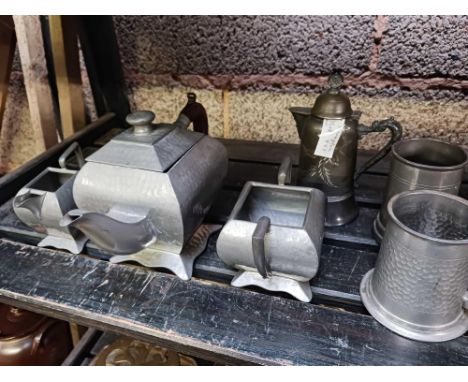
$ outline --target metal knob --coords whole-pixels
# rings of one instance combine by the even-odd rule
[[[152,129],[152,123],[155,118],[155,114],[151,111],[144,110],[142,111],[137,111],[128,115],[126,118],[126,122],[134,127],[134,134],[138,135],[151,133]]]

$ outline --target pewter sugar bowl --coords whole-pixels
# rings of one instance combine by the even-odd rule
[[[78,208],[69,212],[62,220],[61,225],[74,227],[88,237],[92,243],[112,254],[134,254],[144,251],[146,258],[150,257],[154,267],[168,268],[184,279],[190,279],[194,257],[184,257],[183,248],[200,225],[222,183],[227,171],[227,155],[224,146],[216,140],[206,135],[188,130],[191,119],[182,113],[174,124],[162,123],[153,124],[154,114],[148,111],[140,111],[129,115],[126,120],[133,127],[123,132],[93,154],[86,158],[86,162],[76,176],[73,186],[73,197]]]

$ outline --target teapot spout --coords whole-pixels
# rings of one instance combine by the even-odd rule
[[[296,127],[298,132],[299,137],[302,137],[302,131],[305,125],[307,120],[312,114],[312,108],[308,107],[292,107],[288,109],[292,114],[296,123]]]
[[[91,212],[87,212],[79,209],[69,211],[61,220],[59,224],[63,227],[72,227],[80,231],[94,243],[103,249],[109,252],[119,254],[129,254],[138,252],[157,241],[156,230],[150,220],[146,217],[139,221],[133,222],[123,222],[103,214]]]

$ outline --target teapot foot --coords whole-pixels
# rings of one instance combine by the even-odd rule
[[[253,285],[270,291],[283,292],[287,293],[299,300],[305,302],[310,302],[312,298],[312,291],[309,282],[302,282],[288,278],[279,276],[271,276],[267,278],[263,278],[260,274],[254,271],[239,271],[235,276],[231,282],[231,286],[240,287],[251,286]]]
[[[75,238],[69,234],[69,237],[48,235],[38,243],[38,247],[50,247],[60,249],[64,249],[74,254],[78,254],[82,252],[84,246],[88,240],[88,238],[82,235],[80,235]]]
[[[180,253],[175,253],[159,249],[151,246],[133,254],[113,256],[110,260],[111,263],[121,263],[129,261],[133,261],[149,268],[163,268],[171,271],[182,280],[190,280],[193,270],[193,264],[195,260],[205,249],[209,238],[212,234],[220,229],[222,225],[206,224],[202,224],[197,230],[190,240],[189,240]]]

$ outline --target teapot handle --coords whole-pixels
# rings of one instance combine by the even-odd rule
[[[254,262],[256,266],[257,270],[263,278],[267,278],[270,272],[269,266],[266,260],[265,251],[265,247],[264,242],[265,236],[269,229],[271,223],[269,218],[263,215],[258,221],[256,227],[252,236],[252,246]]]
[[[193,124],[193,130],[207,135],[209,134],[208,119],[206,110],[203,105],[196,100],[196,94],[190,91],[187,95],[187,103],[180,113],[178,118],[174,124],[182,127],[187,128],[192,121]]]
[[[372,157],[361,166],[359,170],[357,170],[354,177],[354,181],[357,182],[358,178],[367,170],[378,162],[386,156],[390,150],[393,144],[401,139],[403,130],[401,124],[392,117],[382,120],[373,122],[370,127],[362,124],[358,124],[358,137],[360,138],[370,133],[375,132],[382,132],[389,128],[391,133],[391,137],[384,147]]]

